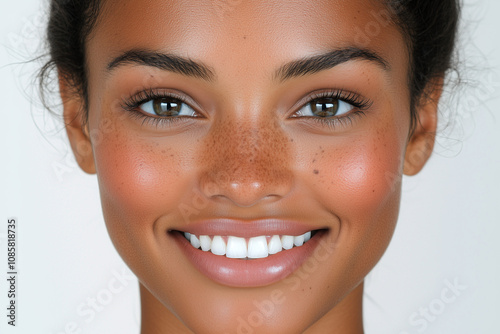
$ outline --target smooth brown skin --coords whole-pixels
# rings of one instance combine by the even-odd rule
[[[87,47],[89,82],[89,123],[84,129],[77,116],[82,106],[80,97],[71,94],[67,83],[61,80],[61,91],[70,142],[80,166],[86,173],[97,173],[105,221],[115,247],[140,280],[142,311],[142,333],[237,333],[240,318],[247,321],[256,308],[254,301],[270,300],[273,291],[281,293],[280,301],[262,323],[252,328],[255,333],[363,333],[362,318],[363,279],[384,253],[392,236],[398,216],[402,173],[412,175],[418,173],[432,153],[439,88],[418,107],[420,122],[413,136],[409,138],[410,126],[407,48],[397,26],[380,26],[380,33],[372,38],[367,47],[382,56],[391,66],[387,72],[373,61],[355,60],[321,72],[280,82],[271,79],[274,71],[286,62],[337,48],[356,45],[356,27],[361,29],[374,20],[369,11],[385,9],[376,1],[240,1],[226,2],[191,0],[108,1]],[[189,218],[193,221],[221,217],[248,219],[272,217],[298,220],[315,227],[319,225],[330,228],[327,240],[333,250],[308,272],[301,268],[283,281],[259,288],[236,288],[220,285],[203,276],[188,262],[165,232],[170,229],[182,229],[189,225],[179,211],[182,204],[193,207],[193,197],[197,194],[207,203]],[[174,89],[190,99],[202,117],[168,128],[142,124],[119,106],[124,99],[146,88]],[[355,92],[374,102],[364,115],[333,129],[314,122],[291,117],[297,109],[296,103],[317,89],[342,89]],[[191,58],[211,67],[217,78],[210,82],[144,66],[124,65],[107,74],[105,65],[122,52],[136,48],[144,48]]]

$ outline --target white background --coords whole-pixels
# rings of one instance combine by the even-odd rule
[[[0,83],[1,101],[0,222],[0,333],[7,333],[111,333],[138,334],[140,322],[138,284],[115,251],[108,237],[101,214],[96,177],[87,175],[77,168],[60,123],[49,116],[39,105],[31,77],[37,64],[14,64],[36,54],[44,19],[44,8],[39,0],[3,1],[0,5]],[[421,173],[415,177],[405,177],[399,223],[389,249],[366,281],[365,322],[367,334],[459,333],[499,333],[497,322],[500,311],[500,189],[500,124],[498,108],[500,104],[500,19],[500,0],[468,0],[464,10],[465,24],[462,28],[462,60],[468,66],[462,71],[469,83],[452,91],[454,98],[445,100],[442,110],[455,112],[452,124],[443,131],[434,155]],[[6,224],[9,217],[18,218],[18,325],[15,329],[6,324],[7,291],[6,272]],[[93,299],[97,299],[98,310],[91,314],[87,305]],[[458,284],[461,288],[454,293],[446,289],[449,284]]]

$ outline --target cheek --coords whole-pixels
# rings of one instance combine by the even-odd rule
[[[129,237],[151,229],[151,222],[157,219],[155,215],[175,206],[179,191],[175,182],[179,174],[179,169],[176,163],[178,153],[153,140],[144,141],[138,136],[132,140],[125,129],[116,129],[116,133],[108,134],[105,140],[94,148],[94,153],[104,215],[110,234],[117,233],[132,232]]]
[[[356,260],[362,261],[370,267],[376,263],[385,250],[392,236],[399,212],[400,192],[400,185],[402,174],[402,159],[405,148],[389,133],[380,136],[374,135],[359,138],[346,143],[324,148],[323,158],[319,159],[317,188],[323,205],[338,219],[340,228],[338,243],[343,245],[351,251],[345,254],[344,260],[346,265],[352,265]],[[364,271],[365,267],[357,269]]]
[[[330,194],[334,194],[335,203],[338,203],[339,214],[346,218],[363,214],[372,214],[383,208],[386,201],[391,198],[401,176],[402,160],[402,151],[393,143],[370,140],[351,143],[347,149],[336,149],[327,160],[328,166],[335,166],[330,174],[331,175],[329,188]]]
[[[380,259],[389,245],[396,225],[400,200],[400,183],[402,175],[402,158],[404,151],[404,141],[393,131],[380,131],[368,129],[358,136],[344,139],[336,138],[329,144],[315,146],[319,149],[310,157],[313,162],[307,178],[314,181],[308,186],[315,189],[315,199],[332,215],[334,231],[338,229],[338,234],[334,233],[335,254],[322,276],[318,274],[316,283],[320,285],[331,284],[333,288],[330,294],[325,294],[324,305],[332,306],[331,300],[337,300],[341,294],[348,292],[347,287],[356,287]],[[318,173],[314,174],[315,169]]]

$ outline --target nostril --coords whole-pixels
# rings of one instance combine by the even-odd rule
[[[260,203],[266,202],[266,203],[274,201],[281,197],[277,195],[269,195],[261,197],[251,196],[233,196],[219,195],[215,195],[211,197],[216,200],[223,201],[225,200],[230,202],[234,205],[238,207],[247,208],[258,205]]]
[[[200,176],[199,183],[199,188],[203,193],[205,197],[213,200],[222,201],[224,199],[239,207],[250,207],[262,202],[273,202],[286,196],[293,188],[294,179],[293,174],[288,170],[272,170],[268,168],[241,168],[235,169],[223,168],[227,166],[218,165],[218,170],[215,165],[205,173]]]

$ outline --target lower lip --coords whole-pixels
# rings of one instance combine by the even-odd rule
[[[299,268],[313,253],[316,248],[319,244],[321,238],[326,235],[326,230],[320,230],[311,239],[299,247],[295,247],[289,250],[284,250],[276,254],[270,255],[266,258],[246,260],[244,259],[234,259],[223,256],[215,255],[208,251],[203,251],[192,247],[189,241],[179,232],[170,233],[186,256],[197,269],[206,276],[214,281],[227,286],[240,287],[255,287],[268,285],[284,279]]]

